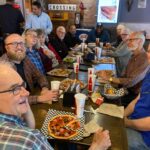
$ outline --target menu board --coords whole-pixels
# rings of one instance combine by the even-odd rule
[[[121,0],[99,0],[98,3],[98,9],[97,13],[98,11],[97,18],[97,22],[102,23],[117,23],[118,16],[119,2]]]

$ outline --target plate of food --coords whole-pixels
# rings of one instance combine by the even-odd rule
[[[75,80],[75,84],[79,84],[80,85],[80,89],[84,89],[86,87],[86,83],[85,85],[82,81],[75,79],[76,80],[72,79],[66,78],[68,79],[63,79],[65,80],[61,81],[60,85],[60,89],[65,91],[68,87],[72,85],[74,82]]]
[[[93,63],[98,64],[115,64],[115,62],[114,58],[108,57],[102,57],[98,60],[93,60]]]
[[[76,61],[76,58],[74,57],[67,57],[62,60],[67,63],[72,63]]]
[[[83,139],[83,132],[84,119],[85,121],[84,117],[80,118],[76,118],[75,114],[74,114],[70,112],[61,111],[50,109],[47,114],[41,130],[44,135],[48,138],[55,139],[73,140],[79,140]]]
[[[70,69],[54,69],[46,73],[49,75],[63,77],[68,77],[72,72],[72,70]]]
[[[122,88],[118,89],[117,89],[113,87],[109,84],[105,84],[104,87],[104,96],[108,99],[117,99],[125,95],[125,89]]]
[[[91,48],[92,48],[96,47],[96,43],[88,43],[88,45],[87,46]]]
[[[96,71],[96,74],[98,78],[109,78],[115,75],[115,71],[113,70],[98,70],[100,71]]]

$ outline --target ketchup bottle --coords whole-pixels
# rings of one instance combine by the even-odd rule
[[[88,88],[89,92],[92,92],[92,77],[90,75],[88,83]]]
[[[76,65],[76,73],[78,73],[79,69],[79,67],[80,66]]]

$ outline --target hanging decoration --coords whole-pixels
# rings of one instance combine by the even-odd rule
[[[128,11],[130,11],[132,7],[134,0],[127,0],[126,4],[127,2],[127,7]]]

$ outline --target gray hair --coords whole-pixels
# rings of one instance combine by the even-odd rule
[[[61,29],[65,31],[66,33],[66,30],[64,26],[58,26],[56,30],[57,33],[60,29]]]

